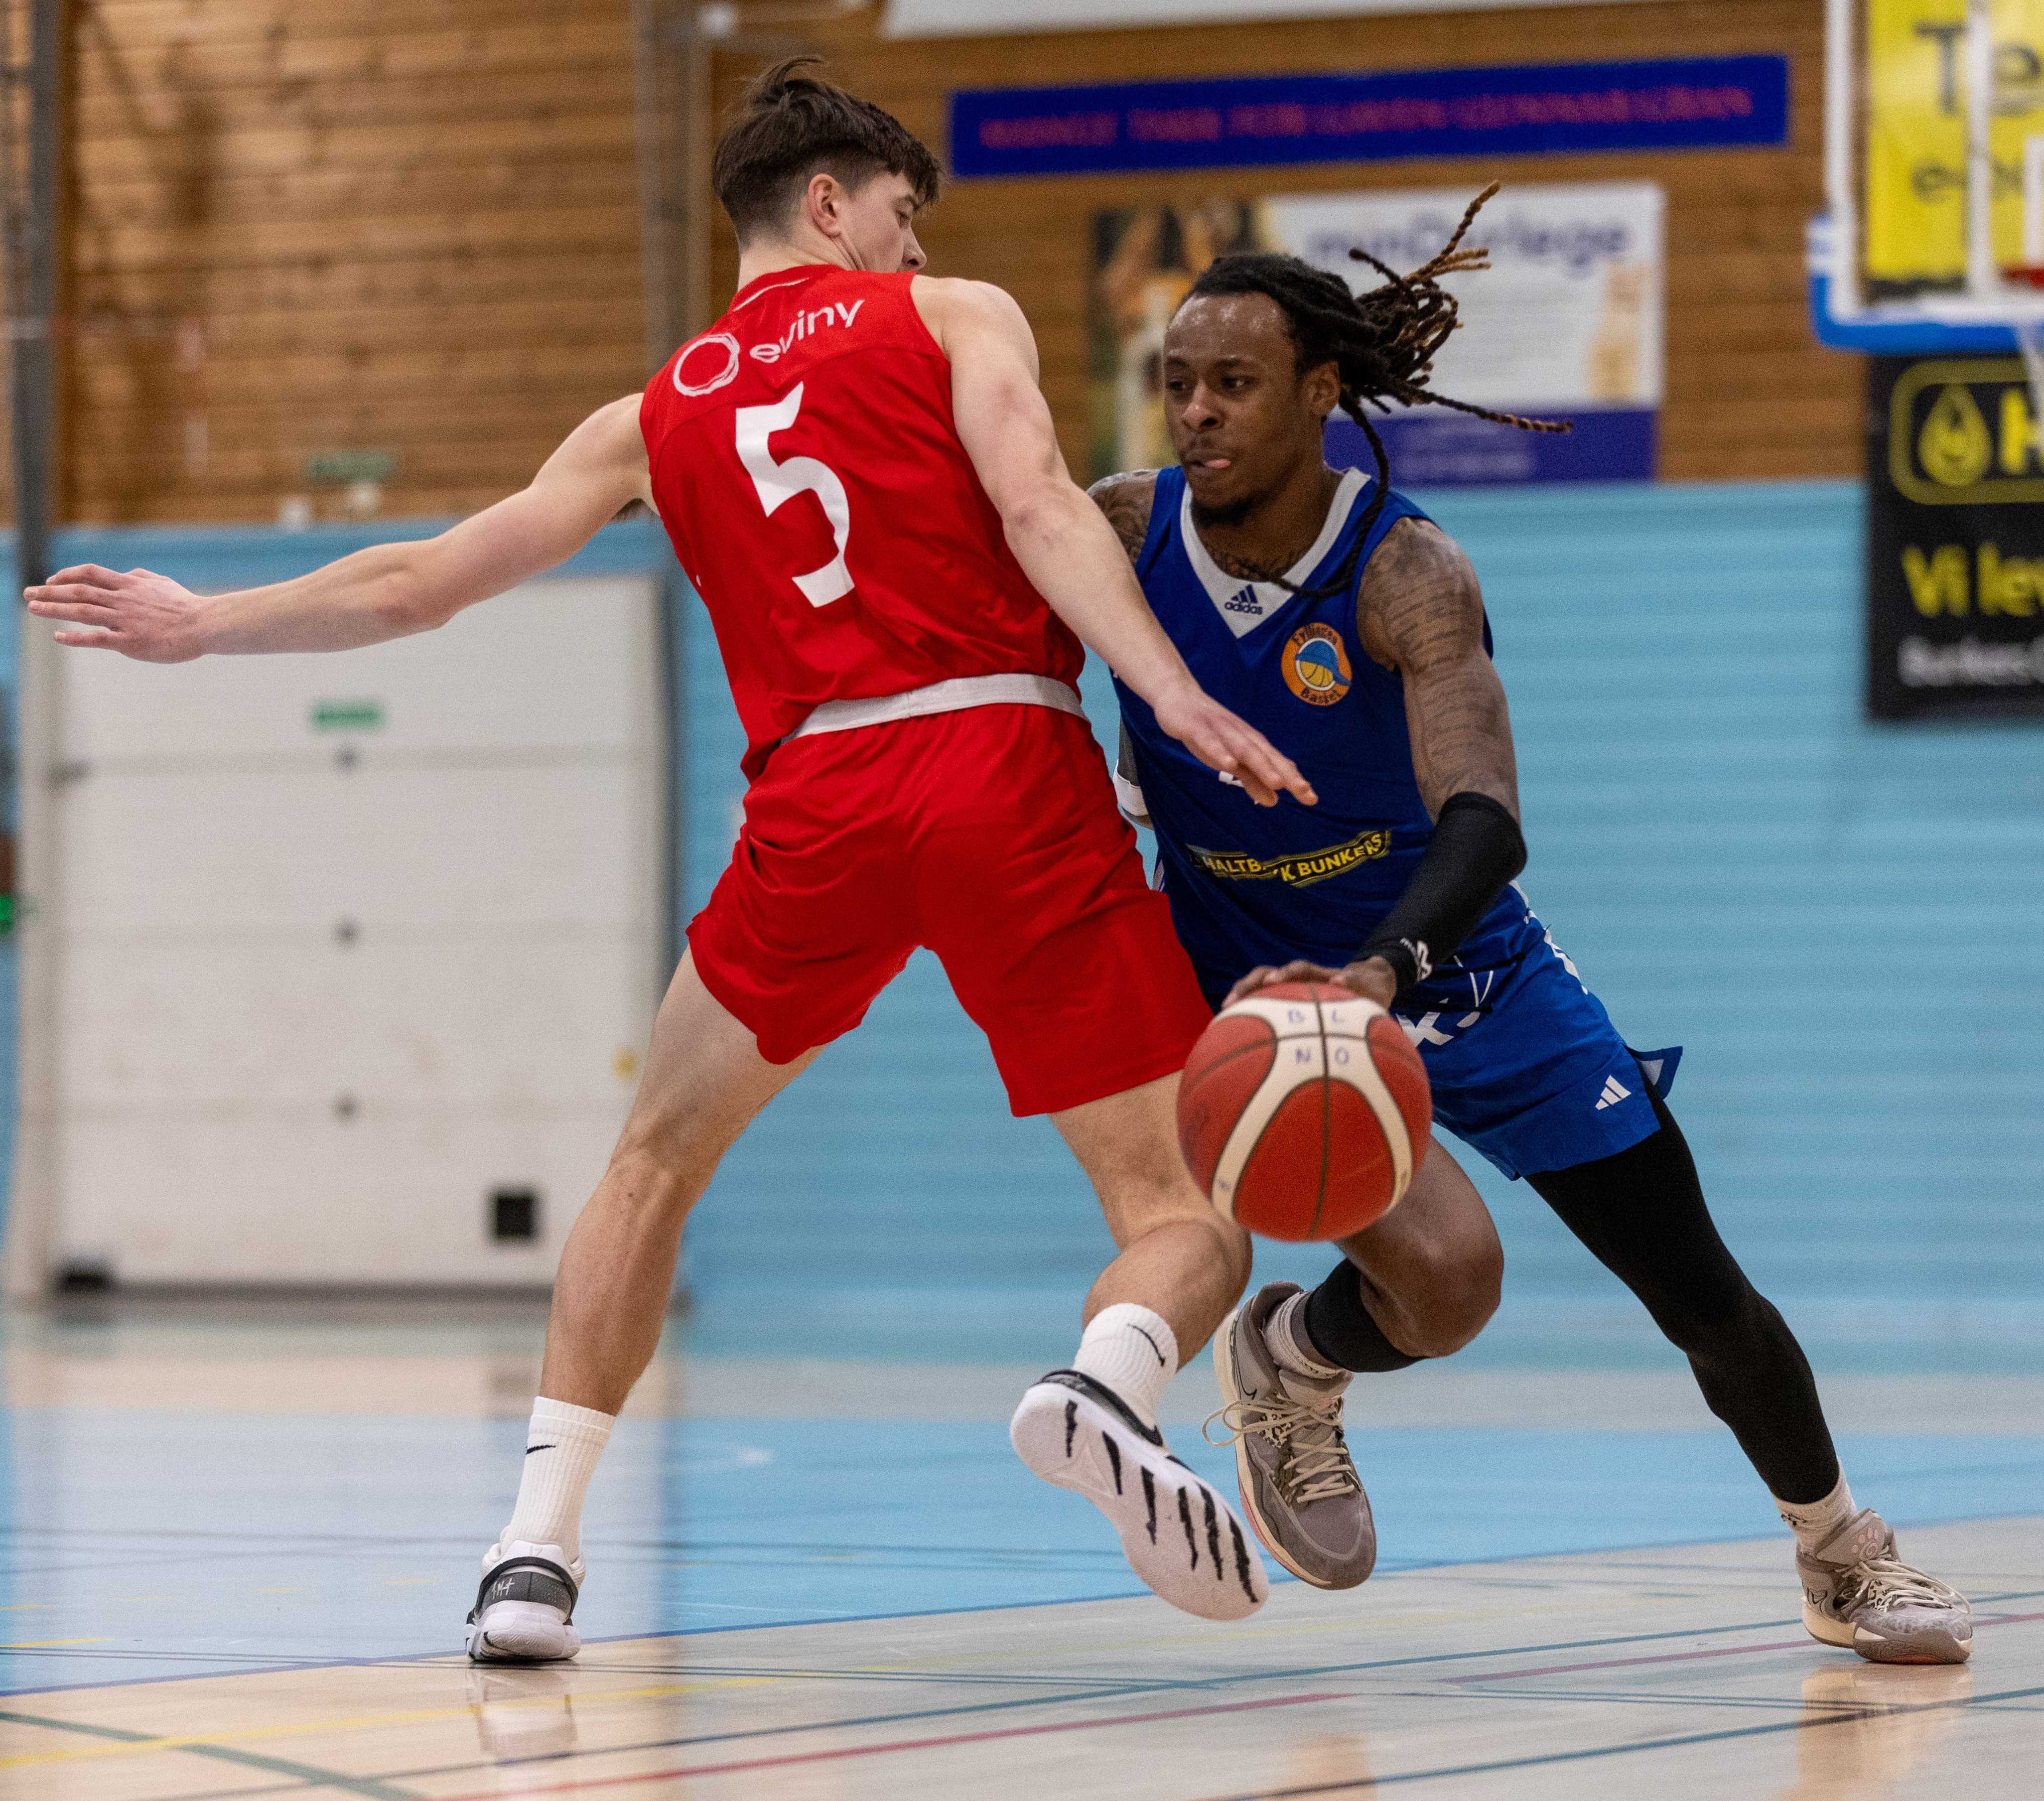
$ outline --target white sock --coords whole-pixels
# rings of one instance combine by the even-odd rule
[[[542,1397],[534,1402],[518,1495],[512,1518],[499,1538],[501,1546],[519,1542],[559,1546],[571,1565],[580,1560],[580,1519],[586,1493],[615,1423],[615,1416]]]
[[[1156,1312],[1135,1304],[1118,1304],[1105,1308],[1087,1325],[1071,1367],[1111,1389],[1147,1427],[1155,1427],[1157,1405],[1163,1390],[1178,1367],[1176,1336],[1169,1324]]]
[[[1842,1472],[1838,1484],[1827,1496],[1808,1503],[1791,1503],[1771,1496],[1781,1518],[1792,1529],[1802,1549],[1815,1553],[1858,1511]]]
[[[1273,1314],[1266,1329],[1266,1342],[1281,1370],[1319,1384],[1341,1379],[1345,1382],[1350,1373],[1324,1361],[1311,1343],[1303,1315],[1308,1294],[1302,1291],[1288,1298]]]

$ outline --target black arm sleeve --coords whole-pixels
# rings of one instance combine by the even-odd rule
[[[1397,971],[1401,990],[1427,976],[1435,964],[1445,962],[1491,906],[1502,889],[1526,866],[1527,853],[1520,828],[1508,808],[1489,797],[1471,790],[1452,794],[1440,808],[1433,835],[1402,896],[1364,946],[1358,960],[1381,957]]]

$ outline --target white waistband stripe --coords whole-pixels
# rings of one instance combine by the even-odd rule
[[[827,703],[816,708],[788,736],[788,739],[823,733],[841,732],[912,718],[996,705],[1037,705],[1085,718],[1079,696],[1070,685],[1051,678],[1025,674],[1005,674],[981,677],[957,678],[893,695]]]

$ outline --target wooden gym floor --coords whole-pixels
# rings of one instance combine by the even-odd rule
[[[1013,1465],[1001,1423],[1028,1365],[724,1356],[702,1331],[679,1331],[623,1423],[591,1503],[584,1657],[573,1669],[475,1671],[457,1654],[476,1556],[509,1506],[540,1330],[528,1309],[124,1311],[11,1319],[0,1342],[9,1405],[0,1437],[0,1796],[100,1801],[355,1795],[432,1800],[519,1795],[1129,1798],[1131,1801],[1413,1792],[1453,1797],[1877,1798],[1931,1785],[1983,1799],[2033,1794],[2044,1698],[2044,1382],[2017,1372],[1940,1379],[1846,1375],[1827,1384],[1856,1492],[1903,1526],[1904,1553],[1972,1594],[1981,1621],[1974,1660],[1961,1669],[1878,1669],[1804,1637],[1787,1549],[1751,1477],[1677,1370],[1439,1365],[1359,1392],[1354,1434],[1383,1529],[1383,1565],[1363,1590],[1331,1596],[1285,1581],[1254,1621],[1217,1628],[1177,1615],[1135,1588],[1098,1517]],[[1201,1363],[1174,1384],[1166,1420],[1180,1454],[1217,1474],[1226,1461],[1198,1440],[1212,1377]]]

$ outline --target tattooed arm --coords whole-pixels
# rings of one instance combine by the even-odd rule
[[[1349,966],[1338,972],[1303,963],[1254,971],[1235,987],[1231,1000],[1274,981],[1332,980],[1385,1005],[1447,960],[1525,862],[1524,843],[1519,827],[1516,763],[1504,692],[1484,647],[1481,593],[1471,564],[1454,540],[1429,523],[1408,518],[1395,524],[1369,563],[1357,595],[1358,636],[1372,659],[1400,674],[1416,778],[1436,829],[1405,891]]]
[[[1152,469],[1110,475],[1093,484],[1088,493],[1114,528],[1132,564],[1139,558],[1148,533],[1158,471]]]
[[[1468,558],[1451,538],[1430,523],[1409,518],[1396,524],[1370,561],[1358,593],[1358,628],[1362,643],[1374,659],[1400,674],[1416,773],[1423,800],[1436,817],[1449,797],[1465,791],[1487,796],[1517,818],[1518,808],[1516,765],[1506,696],[1483,642],[1483,609],[1480,585]]]

